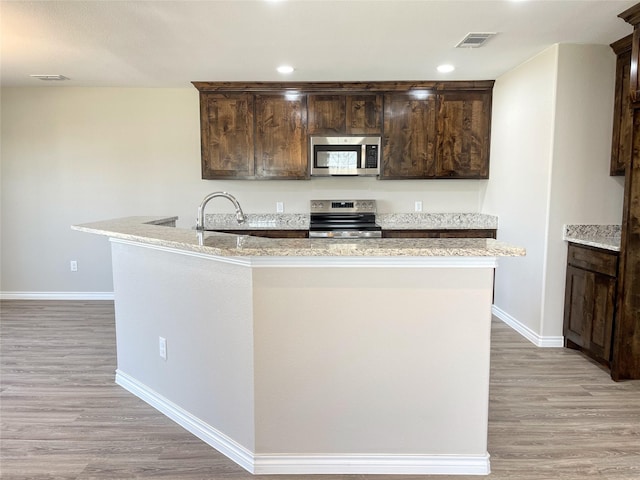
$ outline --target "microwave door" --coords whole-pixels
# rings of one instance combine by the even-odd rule
[[[360,163],[361,149],[359,146],[346,146],[320,145],[315,147],[314,158],[314,168],[321,170],[327,175],[357,175]]]

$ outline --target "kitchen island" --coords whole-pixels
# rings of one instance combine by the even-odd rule
[[[166,227],[162,218],[135,217],[74,226],[77,230],[111,237],[118,355],[116,381],[252,473],[271,474],[355,473],[464,474],[489,474],[487,439],[491,302],[496,257],[524,255],[524,250],[489,239],[368,239],[343,241],[318,239],[270,239]],[[166,340],[164,353],[158,350],[162,338]]]

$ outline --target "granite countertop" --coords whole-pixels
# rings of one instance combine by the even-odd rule
[[[564,225],[563,239],[569,242],[615,251],[620,251],[621,233],[621,229],[620,225]]]
[[[309,214],[245,214],[246,222],[238,224],[235,214],[205,214],[205,226],[207,230],[309,230]]]
[[[246,257],[269,256],[331,257],[336,256],[369,257],[484,257],[519,256],[525,255],[525,249],[503,243],[493,239],[361,239],[352,240],[318,239],[274,239],[214,232],[198,232],[192,229],[176,228],[157,225],[173,217],[127,217],[118,219],[71,226],[74,230],[107,236],[120,239],[219,256]]]
[[[406,213],[404,214],[377,214],[376,222],[385,230],[435,229],[439,230],[462,229],[498,229],[498,217],[491,215],[472,213]],[[208,230],[309,230],[309,214],[246,214],[246,223],[238,224],[234,214],[205,214],[205,225]]]

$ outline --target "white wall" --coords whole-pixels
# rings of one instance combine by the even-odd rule
[[[609,177],[608,169],[610,154],[615,68],[615,57],[608,46],[588,45],[554,45],[520,66],[497,79],[494,89],[492,133],[491,174],[483,202],[483,210],[498,215],[500,222],[498,239],[527,247],[527,256],[523,259],[501,259],[496,275],[495,305],[513,321],[544,343],[544,338],[561,336],[567,245],[562,239],[562,226],[568,223],[621,223],[623,179]]]
[[[622,219],[624,188],[624,177],[609,177],[615,80],[615,58],[610,47],[605,45],[573,45],[563,44],[559,49],[553,154],[549,211],[546,268],[543,314],[541,321],[541,335],[561,335],[564,306],[564,290],[567,250],[566,242],[562,240],[563,224],[620,224]]]
[[[497,79],[494,89],[491,149],[491,171],[483,206],[484,211],[494,211],[499,217],[498,239],[526,247],[527,253],[525,258],[501,259],[496,274],[495,304],[500,308],[532,330],[539,331],[543,284],[546,229],[553,132],[553,118],[555,99],[555,67],[557,60],[557,47],[551,47],[517,68]]]
[[[72,224],[132,215],[179,215],[179,227],[194,226],[197,206],[206,193],[225,189],[235,194],[247,213],[275,212],[275,201],[283,201],[287,213],[306,213],[311,198],[361,197],[378,199],[380,212],[411,212],[416,199],[423,201],[424,210],[430,212],[478,212],[485,181],[462,180],[416,181],[380,181],[369,178],[329,178],[304,181],[209,181],[200,179],[200,153],[198,93],[196,89],[154,89],[40,87],[38,88],[2,88],[1,122],[2,232],[1,242],[2,264],[0,292],[112,292],[110,256],[107,240],[71,231]],[[207,212],[232,212],[231,206],[222,201],[212,201]],[[69,260],[78,260],[78,273],[69,272]]]

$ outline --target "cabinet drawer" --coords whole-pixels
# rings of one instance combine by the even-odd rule
[[[615,277],[617,274],[618,252],[608,252],[604,250],[585,246],[580,246],[573,244],[569,244],[568,253],[568,263],[574,266],[610,276]]]

